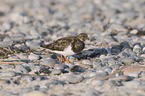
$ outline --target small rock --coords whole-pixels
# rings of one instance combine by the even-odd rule
[[[145,72],[144,70],[141,74],[141,78],[145,79]]]
[[[142,50],[143,52],[145,55],[145,48],[144,46]]]
[[[131,34],[135,35],[139,32],[138,31],[137,29],[133,29],[135,30],[131,30],[130,33]]]
[[[105,83],[104,82],[103,80],[94,79],[91,81],[92,85],[97,86],[101,86]]]
[[[82,96],[98,96],[102,93],[96,90],[91,88],[92,89],[90,89],[86,91],[85,92]]]
[[[47,68],[43,67],[45,68],[41,68],[37,74],[43,73],[46,74],[50,74],[49,66],[48,68],[46,67]],[[36,72],[35,71],[35,73],[36,73]]]
[[[54,69],[58,69],[62,71],[67,68],[69,68],[69,66],[60,64],[55,66],[54,65]]]
[[[82,60],[82,64],[87,65],[93,65],[93,64],[91,60]]]
[[[63,76],[64,80],[65,80],[71,84],[81,83],[79,82],[83,81],[83,76],[81,75],[69,74]]]
[[[34,79],[30,76],[23,76],[20,81],[20,82],[24,84],[24,83],[28,83],[33,81]]]
[[[31,91],[33,92],[26,93],[22,96],[47,96],[49,95],[39,91]]]
[[[104,71],[110,74],[111,74],[113,69],[109,67],[106,67]]]
[[[120,47],[121,45],[122,49],[126,49],[127,48],[131,49],[132,47],[132,46],[129,42],[123,41],[125,42],[121,42]]]
[[[17,75],[17,73],[13,71],[5,71],[7,72],[0,73],[1,76],[8,77],[12,77]]]
[[[31,60],[39,60],[40,58],[40,56],[35,54],[31,53],[28,58]]]
[[[5,31],[6,29],[6,31],[11,29],[13,25],[11,22],[6,22],[2,25],[4,29]]]
[[[108,63],[110,65],[115,65],[116,63],[116,62],[113,58],[109,58]]]
[[[61,74],[61,70],[57,69],[53,69],[51,73],[53,75],[60,75]]]
[[[45,64],[49,66],[54,66],[54,65],[59,63],[56,61],[56,60],[48,58],[49,59],[43,59],[41,62],[41,64]]]
[[[138,88],[138,85],[139,87],[141,83],[138,81],[132,80],[134,81],[126,82],[125,82],[124,86],[128,87],[129,88]]]
[[[93,68],[97,70],[100,70],[103,66],[101,62],[95,61],[93,63]]]
[[[76,65],[70,68],[71,73],[72,72],[82,72],[83,70],[83,68],[77,65]]]
[[[66,84],[65,82],[60,80],[55,79],[51,79],[47,81],[49,82],[46,83],[47,88],[49,88],[53,87],[57,85],[62,85],[62,86]]]
[[[135,45],[133,48],[133,51],[137,53],[138,54],[140,54],[142,51],[141,47],[139,45]]]
[[[134,72],[132,73],[127,74],[127,75],[135,78],[139,78],[141,73],[143,72]]]
[[[11,56],[13,57],[9,57],[9,59],[21,59],[17,56]]]
[[[5,46],[6,47],[8,47],[13,44],[13,40],[10,38],[4,38],[3,43]]]
[[[125,64],[132,64],[134,61],[134,59],[130,58],[121,58],[121,62],[123,62]]]
[[[101,79],[106,76],[109,75],[105,72],[97,72],[93,77],[93,79]]]
[[[17,72],[23,73],[26,74],[30,71],[27,69],[22,65],[16,65],[15,70]]]
[[[120,86],[122,84],[120,84],[114,80],[110,80],[106,83],[110,86],[113,87]]]

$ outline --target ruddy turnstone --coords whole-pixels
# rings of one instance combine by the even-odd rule
[[[82,33],[76,36],[71,36],[62,38],[57,40],[52,43],[45,45],[40,46],[47,49],[49,49],[50,53],[51,52],[57,53],[61,55],[61,61],[63,62],[65,61],[62,56],[63,55],[66,60],[68,64],[70,63],[66,57],[67,56],[77,54],[79,53],[84,49],[85,45],[84,41],[88,39],[89,39],[87,34],[86,33]]]

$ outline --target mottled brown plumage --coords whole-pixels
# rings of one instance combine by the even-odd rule
[[[86,33],[82,33],[76,36],[72,36],[59,39],[55,41],[54,42],[47,45],[45,45],[41,46],[41,47],[49,49],[49,51],[54,52],[60,54],[61,54],[61,61],[63,62],[66,60],[68,64],[70,63],[65,56],[72,55],[76,54],[80,52],[84,49],[85,45],[84,41],[87,39],[89,39],[87,34]],[[65,60],[63,59],[62,55],[64,55]]]
[[[71,43],[71,47],[73,48],[71,48],[74,53],[78,53],[84,49],[85,45],[84,41],[87,39],[88,39],[88,35],[86,33],[82,33],[76,36],[65,37],[57,40],[52,43],[49,43],[51,44],[41,46],[41,47],[49,49],[53,51],[64,51],[65,47],[66,49]]]

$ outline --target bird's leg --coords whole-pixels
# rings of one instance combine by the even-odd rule
[[[70,63],[66,57],[64,55],[64,57],[68,64],[70,64]]]
[[[61,61],[64,62],[66,61],[64,60],[61,54]]]

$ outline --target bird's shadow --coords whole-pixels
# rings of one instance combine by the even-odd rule
[[[103,54],[105,55],[109,54],[114,55],[116,55],[120,53],[125,49],[127,48],[132,49],[131,43],[130,45],[128,42],[124,41],[125,42],[121,42],[120,45],[116,45],[111,47],[104,48],[98,49],[100,48],[89,49],[82,52],[78,54],[72,56],[78,59],[79,60],[83,59],[92,58],[98,57]]]

